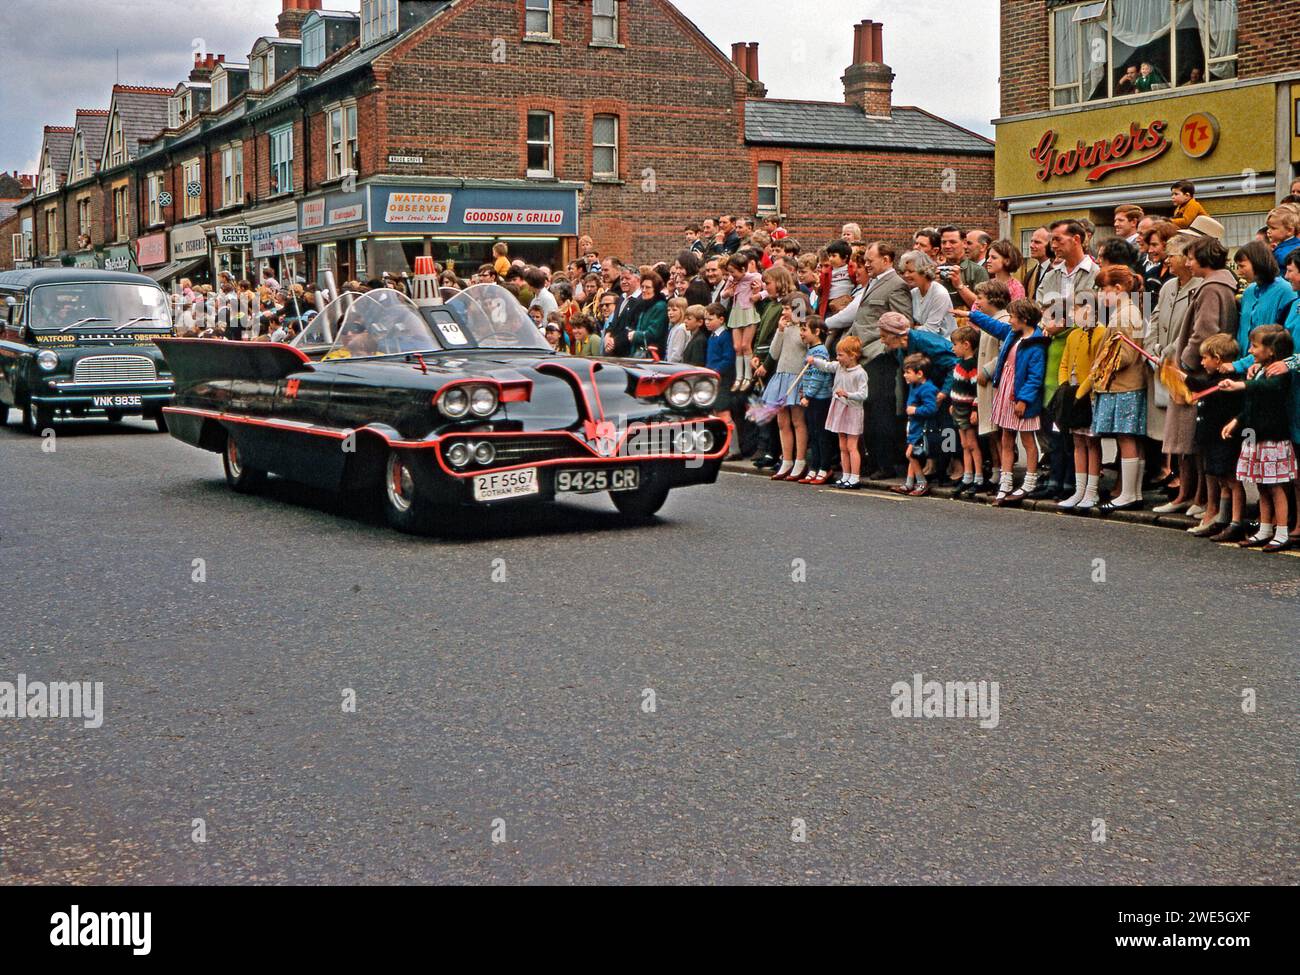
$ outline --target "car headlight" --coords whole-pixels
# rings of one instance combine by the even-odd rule
[[[39,367],[43,370],[48,372],[53,371],[59,367],[59,359],[56,353],[46,350],[39,353],[37,360]]]
[[[471,450],[469,445],[463,442],[457,442],[448,448],[446,452],[447,460],[455,467],[463,467],[469,462],[471,455]]]
[[[707,429],[696,432],[695,439],[696,450],[700,453],[707,453],[711,452],[715,444],[715,439],[712,433]]]
[[[718,381],[708,377],[694,381],[692,393],[692,398],[696,406],[703,408],[710,406],[715,402],[718,394]]]
[[[666,393],[666,400],[670,406],[680,409],[690,404],[692,400],[692,386],[687,380],[681,379],[673,382]]]
[[[448,418],[457,419],[466,415],[470,406],[470,396],[461,388],[453,388],[442,394],[438,399],[438,407]]]
[[[676,451],[680,453],[694,453],[696,440],[694,434],[688,430],[682,430],[675,435],[674,440]]]
[[[477,464],[486,466],[492,463],[496,455],[496,451],[494,445],[486,441],[482,441],[476,446],[473,452],[474,459]]]
[[[491,387],[481,386],[473,389],[470,395],[470,408],[475,415],[483,417],[488,416],[496,411],[498,402],[497,394]]]

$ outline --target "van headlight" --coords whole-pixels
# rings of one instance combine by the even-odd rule
[[[706,408],[714,403],[718,394],[718,382],[709,376],[695,380],[692,390],[692,399],[696,406]]]
[[[48,373],[58,368],[59,364],[59,359],[57,354],[49,350],[43,350],[37,357],[37,362],[40,368]]]

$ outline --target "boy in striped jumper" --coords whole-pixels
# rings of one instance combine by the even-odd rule
[[[954,497],[966,495],[974,496],[984,490],[983,461],[978,435],[977,382],[979,371],[976,352],[979,342],[979,331],[971,326],[964,326],[954,331],[950,339],[958,361],[953,370],[953,381],[950,393],[950,412],[961,441],[963,473]]]

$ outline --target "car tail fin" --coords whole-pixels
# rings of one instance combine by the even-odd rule
[[[156,341],[179,388],[206,381],[226,379],[248,379],[273,380],[314,368],[307,356],[297,348],[281,343],[231,341],[219,339],[161,338]]]

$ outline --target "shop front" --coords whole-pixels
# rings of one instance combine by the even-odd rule
[[[303,239],[314,249],[312,269],[320,277],[329,269],[338,282],[412,272],[417,257],[428,256],[466,278],[481,264],[491,261],[493,244],[504,241],[511,258],[558,267],[577,254],[579,183],[535,184],[523,181],[478,181],[410,179],[381,177],[348,194],[330,194],[305,200],[301,206],[300,220]]]
[[[299,241],[297,219],[251,228],[250,242],[252,257],[258,269],[270,266],[275,278],[286,288],[302,275],[302,248]]]
[[[1087,218],[1097,225],[1100,237],[1109,235],[1116,205],[1139,204],[1149,215],[1170,216],[1174,210],[1169,191],[1174,181],[1190,180],[1196,185],[1196,197],[1225,228],[1225,243],[1236,247],[1251,240],[1278,198],[1286,192],[1290,168],[1290,140],[1279,138],[1278,85],[1273,81],[1183,95],[1167,95],[997,122],[994,195],[1005,208],[1004,229],[1026,252],[1033,229],[1061,218]]]
[[[131,245],[123,244],[101,248],[97,253],[97,263],[103,270],[130,272],[138,270]]]
[[[229,273],[235,281],[249,279],[252,271],[251,246],[251,229],[242,219],[232,222],[213,225],[208,228],[212,236],[214,267],[217,276],[223,273]]]
[[[206,232],[200,223],[174,227],[169,236],[170,241],[169,262],[161,267],[149,271],[150,276],[165,286],[177,287],[182,279],[189,279],[193,284],[209,283],[208,264],[208,240]]]

